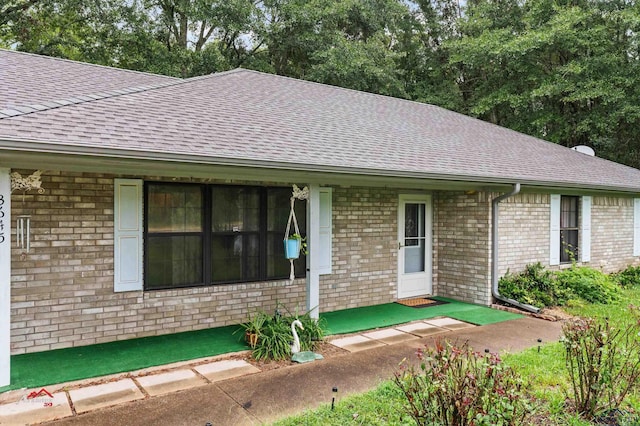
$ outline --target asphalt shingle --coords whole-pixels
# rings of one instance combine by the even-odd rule
[[[247,162],[252,164],[365,174],[489,182],[521,182],[530,184],[595,188],[640,192],[640,171],[599,158],[586,155],[557,145],[434,106],[246,70],[239,70],[182,80],[4,51],[0,51],[0,62],[20,62],[22,67],[0,77],[0,130],[0,147],[12,140],[48,142],[53,145],[69,145],[91,149],[121,150],[152,158],[159,155],[209,162]],[[62,100],[73,102],[69,105],[21,115],[11,115],[18,108]],[[43,91],[33,87],[37,79],[42,79]],[[75,72],[84,75],[85,80],[71,78]],[[18,81],[26,75],[26,84]]]

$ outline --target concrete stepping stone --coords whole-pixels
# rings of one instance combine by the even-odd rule
[[[143,399],[145,397],[132,379],[124,379],[118,381],[97,385],[87,387],[69,391],[69,395],[77,413],[82,413],[93,410],[139,399]]]
[[[356,352],[373,348],[382,346],[386,345],[382,341],[370,339],[361,335],[355,335],[342,338],[338,338],[330,341],[332,345],[342,348],[350,352]]]
[[[194,371],[186,369],[181,369],[164,373],[149,375],[136,378],[136,380],[150,396],[155,396],[170,393],[181,390],[208,384],[203,378],[197,375]]]
[[[212,382],[215,382],[235,377],[261,372],[260,370],[254,366],[243,360],[224,360],[201,365],[194,367],[195,370]]]
[[[444,328],[424,322],[417,322],[398,327],[396,328],[402,331],[408,333],[421,337],[427,337],[432,335],[450,331]]]
[[[53,393],[51,398],[48,395],[31,398],[27,398],[28,393],[25,393],[25,397],[16,402],[7,404],[0,405],[0,425],[19,425],[36,424],[66,417],[72,416],[73,414],[67,398],[63,391],[58,393]]]
[[[476,327],[472,324],[450,318],[445,317],[443,318],[438,318],[426,320],[425,322],[436,326],[445,328],[449,330],[456,330],[465,328]]]
[[[371,339],[378,340],[390,345],[416,339],[419,337],[396,329],[384,329],[362,334],[363,336]]]

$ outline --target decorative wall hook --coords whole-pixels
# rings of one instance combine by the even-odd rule
[[[10,173],[11,183],[11,194],[15,191],[22,191],[23,197],[23,203],[26,192],[36,189],[39,194],[43,194],[46,190],[40,186],[42,185],[41,178],[42,170],[37,170],[30,175],[24,178],[19,172],[14,172]],[[16,240],[18,248],[22,250],[22,256],[24,257],[30,251],[31,229],[31,215],[21,215],[16,218]]]
[[[293,184],[292,199],[305,200],[309,198],[309,190],[307,186],[306,186],[301,189],[295,184]]]
[[[11,193],[17,190],[23,192],[23,202],[26,192],[33,190],[37,190],[38,194],[43,194],[45,191],[45,189],[41,187],[42,183],[40,177],[43,172],[40,170],[36,170],[34,173],[26,177],[22,177],[21,173],[15,172],[10,173],[11,183]]]

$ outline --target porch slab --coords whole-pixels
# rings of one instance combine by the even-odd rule
[[[408,333],[421,337],[427,337],[435,334],[444,333],[450,330],[427,323],[422,321],[401,326],[396,328],[402,331]]]
[[[224,360],[201,365],[194,367],[197,372],[205,377],[212,382],[215,382],[245,375],[257,373],[261,371],[256,367],[243,360]]]
[[[342,338],[338,338],[330,341],[332,345],[342,348],[350,352],[356,352],[386,345],[381,341],[368,338],[361,335],[355,335]]]
[[[23,398],[16,402],[8,404],[0,405],[0,425],[17,425],[36,424],[66,417],[73,415],[69,402],[64,392],[61,392],[52,394],[52,398],[46,397],[39,397],[31,399]]]
[[[135,378],[136,380],[150,396],[155,396],[204,385],[208,382],[198,375],[193,371],[189,369],[182,369],[174,371]]]
[[[68,391],[77,414],[122,403],[145,398],[143,394],[131,378],[117,381]]]
[[[437,318],[426,320],[424,321],[428,324],[434,325],[440,327],[450,330],[457,330],[466,328],[475,327],[475,325],[461,321],[446,317]]]
[[[384,329],[368,333],[364,333],[363,336],[371,339],[378,340],[390,345],[416,339],[419,337],[407,333],[397,329]]]

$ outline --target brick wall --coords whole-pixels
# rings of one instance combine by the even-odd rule
[[[397,223],[398,191],[378,188],[336,187],[333,191],[333,264],[332,274],[320,276],[320,310],[323,312],[355,307],[379,304],[394,301],[397,297]]]
[[[487,305],[491,302],[490,281],[490,202],[484,193],[467,194],[460,192],[439,191],[434,194],[434,267],[436,278],[434,282],[435,294],[479,304]]]
[[[500,203],[499,275],[503,275],[509,270],[514,273],[522,271],[527,264],[539,262],[549,269],[550,199],[549,194],[529,194],[523,193],[510,198]],[[592,200],[591,217],[591,261],[583,264],[602,269],[606,273],[620,270],[631,264],[638,264],[639,259],[633,256],[633,198],[593,196]]]
[[[120,176],[48,171],[42,177],[45,194],[12,194],[12,310],[12,353],[16,354],[235,324],[246,320],[248,313],[260,308],[271,312],[279,302],[291,310],[305,308],[305,279],[298,279],[292,285],[289,280],[156,291],[113,293],[113,179]],[[391,302],[397,298],[397,225],[398,189],[335,187],[333,193],[333,273],[320,277],[321,312]],[[436,191],[433,195],[433,278],[434,294],[481,304],[490,304],[491,228],[491,198],[497,194]],[[519,271],[528,263],[539,261],[548,266],[549,195],[520,194],[501,203],[500,240],[500,271]],[[633,204],[631,199],[594,197],[592,208],[592,265],[602,267],[607,273],[639,260],[632,256],[633,234]],[[22,253],[15,246],[15,218],[20,215],[31,215],[31,253]],[[153,176],[150,180],[173,180]]]
[[[605,273],[614,272],[625,268],[629,265],[636,265],[640,264],[640,258],[633,256],[633,228],[634,218],[632,198],[593,197],[591,213],[591,266],[601,268]]]
[[[539,262],[548,266],[550,255],[549,249],[550,223],[550,194],[533,194],[521,193],[502,201],[499,205],[499,276],[503,276],[508,271],[516,273],[524,269],[527,264]],[[488,195],[493,199],[501,194],[494,193]]]
[[[45,194],[28,194],[24,197],[18,193],[12,194],[12,244],[12,274],[11,345],[13,354],[84,345],[151,335],[163,334],[240,323],[259,306],[271,312],[278,301],[290,309],[302,309],[305,304],[305,279],[299,279],[290,285],[289,280],[160,291],[113,293],[113,176],[90,174],[46,171],[42,178]],[[31,214],[31,251],[26,255],[15,248],[15,217]],[[18,171],[28,175],[32,171]]]

